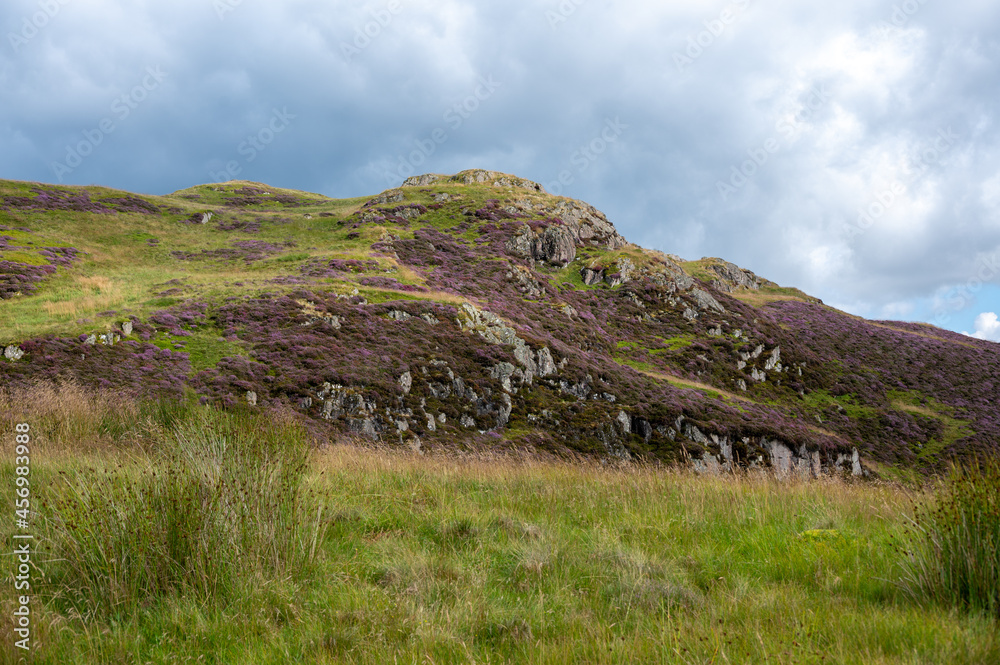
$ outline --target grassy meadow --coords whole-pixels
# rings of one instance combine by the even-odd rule
[[[68,386],[43,386],[25,393],[0,392],[0,428],[4,442],[0,478],[14,486],[14,424],[31,424],[32,527],[39,544],[32,575],[33,663],[848,663],[1000,663],[997,606],[973,609],[958,596],[934,592],[933,559],[913,535],[933,529],[929,491],[876,482],[779,482],[763,477],[704,478],[663,468],[603,465],[579,460],[540,460],[488,453],[421,455],[392,447],[316,441],[290,416],[213,409],[184,403],[134,403]],[[14,593],[4,593],[0,662],[18,662],[13,643]],[[986,511],[997,508],[995,490],[978,496]],[[6,543],[14,533],[12,518],[0,528]],[[4,586],[13,590],[13,565],[7,563]],[[976,571],[962,583],[977,585]]]

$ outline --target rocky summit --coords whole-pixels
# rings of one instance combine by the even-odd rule
[[[769,467],[780,475],[881,474],[904,468],[930,472],[956,460],[1000,450],[1000,346],[921,324],[861,320],[718,258],[689,261],[628,243],[604,214],[585,202],[549,195],[536,182],[476,169],[454,175],[421,175],[377,196],[341,200],[244,181],[202,185],[159,198],[101,188],[0,181],[0,377],[3,387],[28,387],[38,381],[61,381],[153,399],[191,399],[233,408],[292,410],[324,437],[357,436],[413,448],[490,448],[684,465],[706,473]]]

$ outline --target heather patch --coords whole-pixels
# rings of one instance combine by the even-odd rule
[[[261,221],[259,218],[254,220],[235,219],[219,220],[216,226],[220,231],[240,231],[244,233],[255,234],[260,232],[261,228]]]
[[[58,267],[68,268],[83,253],[79,250],[72,247],[46,247],[41,250],[38,253],[49,261],[49,263]]]
[[[500,201],[496,199],[487,199],[486,205],[468,214],[472,214],[476,219],[492,222],[498,222],[502,220],[522,218],[526,215],[510,207],[502,207]]]
[[[330,277],[340,277],[346,274],[359,274],[371,271],[378,270],[379,266],[378,262],[374,260],[342,259],[331,259],[327,260],[312,260],[300,266],[300,270],[305,276],[317,278]]]
[[[75,191],[50,188],[32,187],[31,191],[35,196],[5,196],[4,201],[8,207],[18,210],[49,211],[70,211],[103,214],[112,214],[116,212],[115,208],[103,202],[91,200],[89,193],[84,190]]]
[[[223,198],[224,205],[232,207],[249,207],[270,205],[274,204],[284,207],[300,207],[314,204],[313,201],[288,194],[274,193],[263,188],[251,186],[246,186],[233,190],[234,196],[227,196]]]
[[[73,381],[86,388],[119,390],[130,395],[175,399],[183,396],[185,380],[190,370],[188,355],[162,350],[151,344],[128,340],[122,341],[112,346],[83,344],[79,339],[50,337],[23,341],[19,345],[26,355],[24,359],[16,363],[0,363],[0,382],[11,388],[27,388],[39,381]]]
[[[160,214],[160,208],[144,199],[134,196],[128,195],[121,197],[108,197],[100,199],[99,202],[104,205],[110,206],[121,213],[131,213],[153,215]]]
[[[995,344],[962,338],[939,331],[932,337],[922,327],[893,324],[893,328],[851,317],[819,305],[787,301],[772,304],[767,307],[800,343],[811,348],[826,371],[813,373],[822,378],[833,396],[851,395],[859,403],[885,410],[889,405],[888,390],[899,390],[924,396],[952,410],[951,417],[970,422],[971,430],[945,444],[939,452],[945,457],[961,457],[988,451],[992,442],[1000,441],[1000,421],[992,388],[1000,375],[1000,353]],[[914,453],[904,451],[908,442],[925,445],[940,434],[936,427],[927,428],[927,421],[912,420],[901,427],[902,415],[885,413],[863,428],[865,435],[876,437],[877,445],[867,444],[870,455],[885,456],[894,452],[908,458]],[[877,432],[885,425],[895,425],[893,431],[900,439]],[[919,421],[928,429],[918,432]],[[976,352],[970,352],[970,343]]]
[[[37,290],[37,284],[56,271],[55,267],[51,265],[38,266],[4,260],[0,260],[0,299],[8,299],[18,295],[30,295]]]
[[[185,261],[202,260],[242,261],[249,263],[262,260],[279,253],[285,249],[294,248],[297,244],[290,240],[283,243],[277,244],[256,240],[233,241],[231,248],[222,248],[211,250],[201,250],[197,252],[171,251],[171,256],[176,259]]]

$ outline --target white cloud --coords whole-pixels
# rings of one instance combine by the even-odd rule
[[[998,342],[1000,342],[1000,319],[996,313],[990,312],[980,313],[975,320],[976,331],[971,334],[963,331],[963,334],[980,339]]]

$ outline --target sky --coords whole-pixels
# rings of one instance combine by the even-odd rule
[[[0,178],[68,184],[94,184],[159,195],[207,182],[241,178],[338,197],[366,196],[400,184],[407,175],[481,168],[511,173],[540,182],[549,192],[585,200],[603,210],[629,241],[688,259],[719,256],[783,285],[797,287],[837,308],[868,318],[918,321],[1000,342],[1000,138],[995,118],[1000,100],[1000,3],[990,0],[844,0],[834,3],[770,0],[657,2],[642,0],[384,0],[345,2],[334,0],[130,0],[4,0],[0,13]]]

